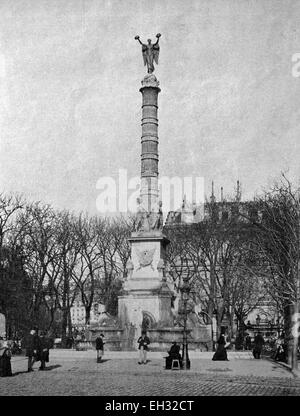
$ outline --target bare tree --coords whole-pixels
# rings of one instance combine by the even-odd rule
[[[114,315],[116,314],[117,296],[121,288],[121,282],[126,269],[126,264],[130,254],[129,246],[127,241],[127,237],[129,233],[128,225],[124,219],[117,218],[111,219],[106,218],[104,222],[97,222],[97,231],[100,237],[97,241],[97,248],[100,254],[102,266],[101,271],[101,278],[99,284],[98,298],[105,304],[107,311]]]
[[[293,369],[297,369],[297,360],[299,317],[300,275],[299,277],[300,251],[300,190],[294,188],[289,180],[283,175],[281,181],[275,184],[271,190],[266,192],[261,198],[257,198],[256,203],[257,209],[261,214],[260,220],[253,220],[252,223],[256,226],[257,232],[255,240],[257,256],[263,257],[265,268],[264,277],[268,291],[273,298],[279,305],[284,314],[285,334],[288,350],[288,360]]]
[[[80,245],[75,233],[75,229],[74,225],[75,219],[69,212],[64,211],[57,214],[56,225],[56,243],[58,250],[58,255],[54,260],[56,267],[59,267],[59,277],[54,287],[58,303],[58,307],[61,311],[62,315],[61,324],[61,329],[62,345],[65,346],[67,339],[67,329],[70,334],[72,326],[70,310],[78,294],[78,285],[74,283],[73,278],[75,269],[78,264],[80,253]]]
[[[251,287],[253,295],[249,297],[250,286],[244,265],[249,256],[249,226],[239,218],[238,204],[230,200],[225,209],[230,209],[230,215],[224,216],[220,215],[224,210],[225,205],[218,204],[214,201],[206,203],[205,209],[207,214],[202,222],[194,224],[187,224],[175,225],[166,230],[171,242],[168,248],[168,260],[173,271],[173,278],[176,282],[175,287],[179,288],[183,275],[188,278],[195,301],[200,302],[210,317],[217,311],[217,321],[219,328],[224,320],[228,322],[231,330],[235,314],[242,320],[246,314],[253,310],[261,298],[253,285]]]
[[[91,309],[94,301],[97,285],[100,281],[101,271],[103,264],[101,253],[98,249],[99,239],[101,239],[103,235],[102,231],[106,222],[95,217],[90,218],[81,214],[74,222],[75,237],[79,245],[79,257],[77,265],[73,270],[72,276],[80,292],[82,303],[84,305],[86,313],[85,320],[86,325],[90,323],[90,319]]]

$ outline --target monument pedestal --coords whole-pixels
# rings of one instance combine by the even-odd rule
[[[173,326],[173,315],[171,307],[172,292],[166,281],[164,260],[165,254],[165,247],[169,242],[160,231],[154,232],[133,233],[129,240],[131,243],[131,260],[127,266],[128,274],[123,287],[123,295],[119,296],[118,305],[119,319],[122,324],[131,324],[135,326],[138,335],[143,327],[150,328],[165,326]]]

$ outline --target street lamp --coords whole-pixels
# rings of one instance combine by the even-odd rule
[[[189,298],[190,287],[188,282],[188,278],[184,276],[183,281],[183,283],[180,290],[181,290],[182,299],[183,303],[183,318],[184,322],[183,329],[183,347],[182,368],[184,369],[190,369],[190,362],[188,354],[188,350],[187,329],[187,318],[188,314],[187,305]]]

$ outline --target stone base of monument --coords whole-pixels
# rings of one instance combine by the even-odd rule
[[[125,325],[122,327],[117,324],[113,326],[94,326],[89,329],[89,334],[85,343],[85,349],[95,349],[95,340],[101,333],[104,334],[105,350],[110,351],[133,351],[137,350],[137,340],[141,333],[141,329],[129,324]],[[183,341],[183,327],[159,326],[155,328],[147,328],[147,334],[151,340],[150,351],[156,351],[167,352],[174,341],[181,345]],[[202,325],[192,329],[190,327],[187,331],[188,337],[189,350],[208,351],[212,350],[212,345],[210,331],[210,326]]]
[[[182,347],[183,339],[183,327],[163,327],[161,328],[152,328],[148,329],[147,333],[151,341],[150,348],[151,351],[168,351],[175,340]],[[187,329],[187,338],[190,351],[191,350],[207,351],[212,349],[212,344],[210,335],[207,329],[209,329],[205,326],[192,329]]]

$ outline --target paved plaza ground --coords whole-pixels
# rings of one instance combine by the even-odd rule
[[[27,373],[27,361],[25,356],[16,356],[12,358],[12,365],[14,376],[9,378],[0,378],[0,396],[21,396],[25,395],[46,396],[173,396],[300,396],[300,379],[295,378],[288,368],[268,359],[254,360],[249,352],[229,352],[229,362],[216,362],[211,360],[212,352],[190,352],[191,370],[164,370],[164,353],[149,353],[148,357],[149,361],[146,365],[138,365],[138,352],[106,352],[103,363],[96,364],[95,351],[50,350],[50,360],[47,371],[38,371],[39,363],[34,366],[35,372]]]

